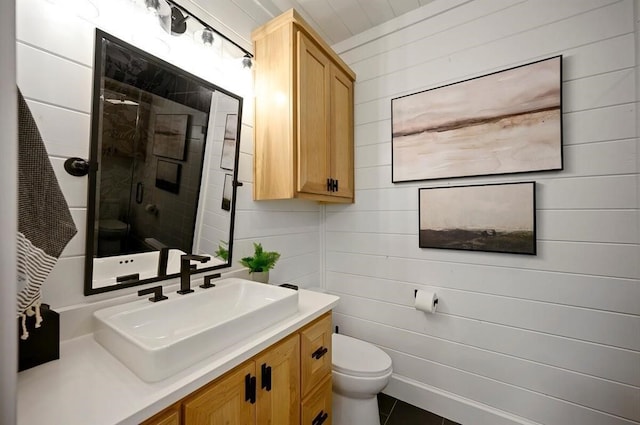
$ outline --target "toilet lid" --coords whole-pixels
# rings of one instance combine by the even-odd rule
[[[99,228],[105,230],[126,230],[127,228],[127,224],[122,222],[122,221],[115,219],[104,219],[99,221]]]
[[[384,351],[370,343],[340,334],[333,334],[332,339],[332,347],[333,353],[332,357],[333,367],[335,371],[351,375],[366,377],[371,377],[382,376],[390,372],[392,368],[392,360]]]

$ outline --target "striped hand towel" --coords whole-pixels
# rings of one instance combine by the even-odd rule
[[[65,246],[77,232],[67,204],[56,178],[41,136],[30,111],[22,95],[18,89],[18,168],[19,172],[18,187],[17,279],[18,285],[17,312],[22,324],[21,339],[27,339],[29,334],[25,324],[26,315],[36,315],[36,327],[40,327],[42,320],[40,315],[41,287],[56,263]]]

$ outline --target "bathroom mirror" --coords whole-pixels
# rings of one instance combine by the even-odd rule
[[[192,274],[231,266],[232,251],[242,106],[242,98],[134,47],[100,30],[96,30],[96,36],[87,224],[85,274],[85,296],[176,277],[180,274],[180,256],[184,254],[198,254],[206,257],[206,262],[191,262]],[[227,250],[227,256],[219,253],[220,246]]]

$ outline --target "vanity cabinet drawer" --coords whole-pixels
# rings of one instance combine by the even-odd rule
[[[332,421],[332,382],[331,375],[325,377],[325,380],[319,384],[317,388],[302,401],[302,425],[331,425]]]
[[[305,396],[328,375],[331,375],[332,363],[332,349],[331,345],[332,331],[332,317],[330,312],[329,312],[300,331],[301,339],[301,384],[303,398]]]
[[[180,414],[180,402],[166,409],[152,417],[143,422],[141,425],[181,425]]]

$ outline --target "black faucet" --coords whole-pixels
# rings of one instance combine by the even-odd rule
[[[169,248],[167,247],[162,247],[159,251],[159,258],[158,265],[157,276],[162,277],[166,276],[167,272],[167,268]]]
[[[180,279],[180,290],[176,292],[182,295],[194,292],[190,287],[190,279],[191,271],[192,267],[190,263],[191,260],[195,261],[199,261],[204,264],[210,260],[209,256],[196,255],[190,254],[185,255],[181,255]],[[195,270],[195,265],[193,267]]]

